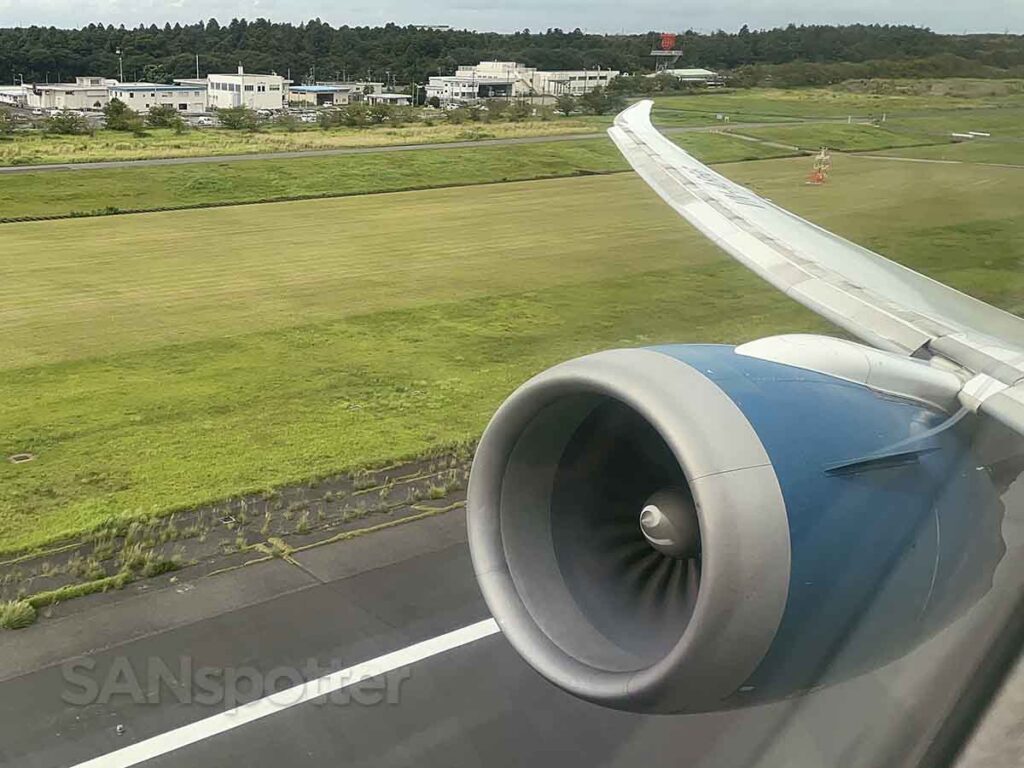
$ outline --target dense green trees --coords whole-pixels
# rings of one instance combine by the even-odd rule
[[[0,29],[0,73],[21,73],[27,81],[66,79],[79,74],[118,76],[118,48],[124,51],[125,78],[161,81],[195,75],[195,55],[199,55],[201,72],[233,72],[240,60],[249,71],[275,71],[301,82],[316,72],[316,79],[382,77],[385,70],[393,71],[399,81],[422,83],[430,74],[451,73],[457,65],[488,59],[513,59],[548,69],[612,68],[631,73],[649,70],[654,35],[595,35],[556,29],[537,34],[528,30],[510,34],[420,29],[389,24],[382,27],[332,27],[316,19],[299,25],[235,19],[223,25],[212,19],[207,23],[126,28],[93,24],[73,31],[39,27]],[[929,68],[961,75],[968,66],[988,75],[1008,71],[1024,76],[1024,35],[940,35],[925,29],[903,26],[855,25],[841,27],[792,25],[781,29],[705,34],[688,31],[679,36],[684,54],[679,66],[739,69],[753,65],[828,64],[839,62],[919,62],[907,70],[912,77]]]

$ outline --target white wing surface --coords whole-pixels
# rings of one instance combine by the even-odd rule
[[[619,114],[608,133],[634,169],[675,210],[731,256],[794,299],[869,344],[884,350],[953,363],[965,378],[965,399],[1016,429],[1024,432],[1024,387],[1013,386],[1024,380],[1024,320],[966,295],[832,233],[781,208],[710,169],[658,132],[650,122],[651,101],[641,101]]]

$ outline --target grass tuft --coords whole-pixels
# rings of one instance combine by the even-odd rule
[[[16,630],[28,627],[36,621],[37,615],[35,607],[29,601],[19,600],[13,601],[0,602],[0,629]]]

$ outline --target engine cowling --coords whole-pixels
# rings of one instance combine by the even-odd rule
[[[476,574],[487,604],[511,644],[542,676],[574,695],[609,707],[640,712],[694,712],[742,706],[788,696],[874,667],[903,654],[950,620],[991,586],[992,571],[1005,551],[1000,532],[1002,506],[990,479],[973,457],[971,423],[924,402],[893,396],[835,376],[748,356],[721,345],[674,345],[598,353],[557,365],[521,386],[495,413],[477,449],[468,492],[469,541]]]

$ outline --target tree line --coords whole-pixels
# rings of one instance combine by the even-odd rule
[[[67,80],[77,75],[117,77],[122,63],[126,79],[162,81],[195,75],[197,53],[200,74],[234,71],[240,62],[251,72],[277,72],[297,82],[346,78],[422,82],[432,75],[453,73],[457,66],[493,59],[514,60],[543,69],[616,69],[629,74],[651,70],[650,52],[657,42],[657,34],[601,35],[555,29],[538,32],[524,30],[511,34],[457,30],[435,30],[390,24],[380,27],[333,27],[317,19],[296,25],[259,20],[234,19],[226,25],[212,19],[197,24],[128,27],[96,24],[76,29],[29,27],[0,29],[0,79],[36,82]],[[903,62],[910,76],[937,76],[939,70],[963,75],[972,69],[987,77],[1024,74],[1024,36],[1004,34],[946,35],[917,27],[892,25],[790,26],[784,28],[703,34],[691,30],[681,33],[678,42],[684,53],[678,66],[696,66],[741,72],[757,66],[861,64],[886,60],[894,71]]]

